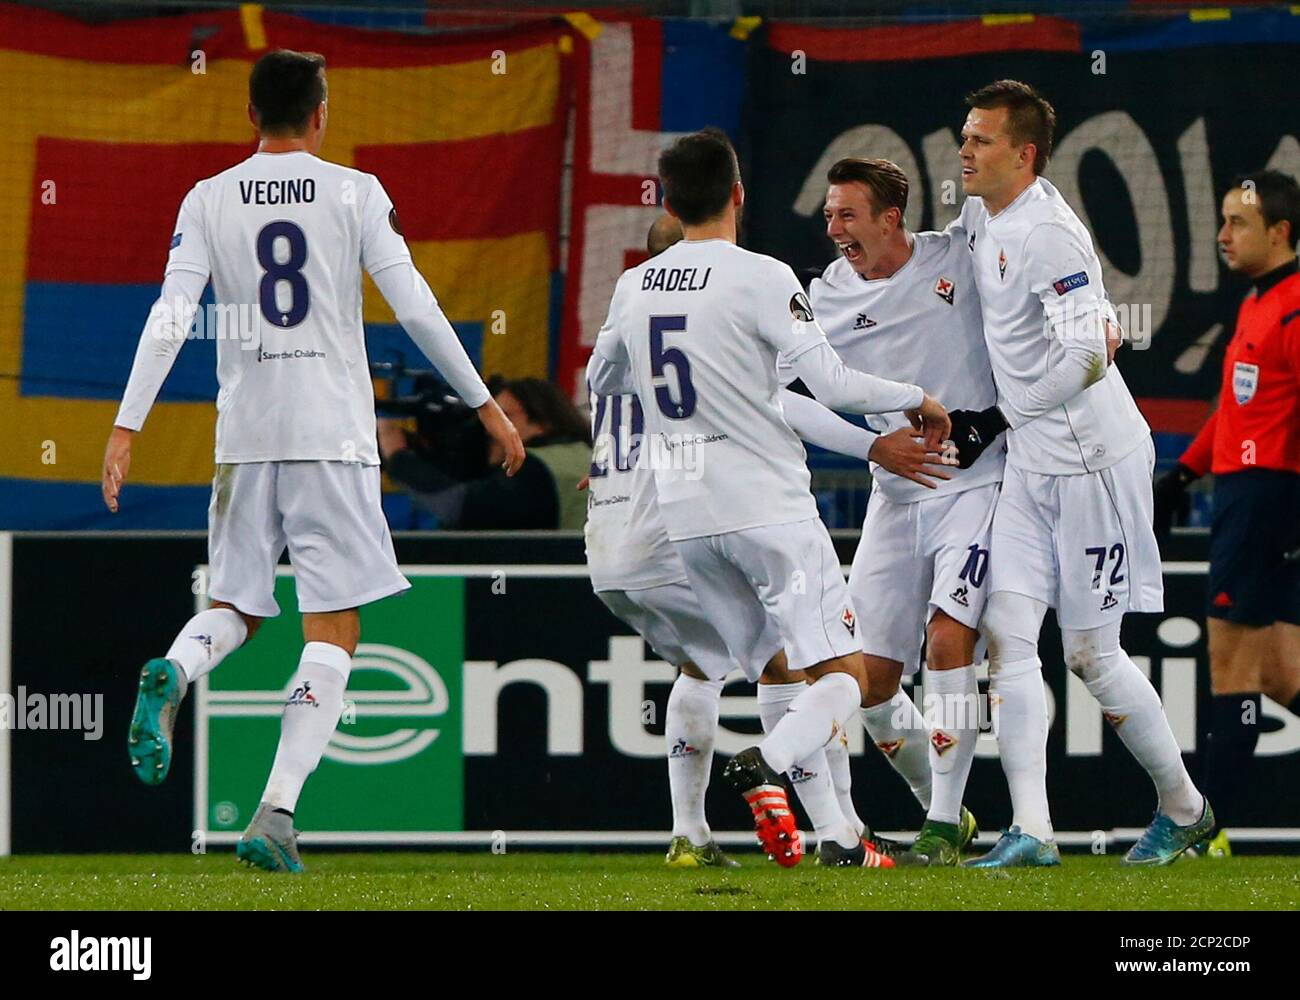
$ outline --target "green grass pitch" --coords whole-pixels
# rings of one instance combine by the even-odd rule
[[[386,909],[525,910],[1016,909],[1293,909],[1300,898],[1300,857],[1256,857],[1181,862],[1163,869],[1125,869],[1119,856],[1067,855],[1058,869],[1001,871],[821,869],[806,859],[794,870],[781,870],[754,851],[736,852],[742,870],[667,870],[660,854],[532,853],[378,853],[320,852],[304,850],[308,874],[294,877],[254,872],[238,866],[230,851],[215,851],[205,856],[145,855],[22,856],[0,859],[0,909]]]

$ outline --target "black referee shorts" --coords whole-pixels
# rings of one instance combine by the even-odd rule
[[[1208,616],[1250,626],[1267,626],[1279,621],[1300,625],[1300,559],[1285,560],[1286,552],[1300,544],[1300,474],[1266,469],[1251,469],[1215,477],[1210,552]]]

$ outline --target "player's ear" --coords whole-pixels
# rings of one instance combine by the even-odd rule
[[[669,215],[675,219],[679,218],[673,207],[665,194],[662,204],[663,210]]]
[[[744,204],[745,196],[744,188],[742,183],[738,181],[734,183],[732,193],[732,203],[738,208]]]
[[[255,108],[251,100],[247,105],[247,115],[250,122],[254,128],[260,131],[260,125],[258,116]]]

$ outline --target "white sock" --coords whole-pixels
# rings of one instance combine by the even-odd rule
[[[178,662],[191,684],[214,669],[227,655],[242,645],[247,636],[247,627],[242,617],[234,610],[227,608],[211,608],[192,617],[181,630],[166,653],[166,658]]]
[[[922,808],[928,811],[931,801],[931,773],[928,752],[930,734],[923,718],[908,694],[900,688],[891,700],[861,710],[861,718],[866,731],[897,772],[905,779]]]
[[[719,714],[719,704],[724,681],[707,681],[679,674],[671,690],[667,705],[665,725],[668,770],[673,816],[672,837],[686,836],[695,847],[707,844],[712,837],[705,815],[705,797],[710,778]]]
[[[846,736],[842,733],[840,737],[832,740],[825,749],[825,753],[832,781],[841,812],[860,838],[866,832],[866,823],[858,816],[852,797],[850,755]]]
[[[798,759],[787,771],[791,783],[813,826],[816,840],[833,839],[843,847],[855,847],[859,839],[841,811],[836,796],[825,751],[820,748]],[[787,684],[758,684],[758,697],[760,719],[765,732],[770,734],[785,716],[790,705],[811,688],[804,682]]]
[[[933,777],[933,790],[927,818],[941,823],[959,823],[961,805],[979,734],[978,721],[978,687],[973,664],[952,669],[936,670],[927,668],[925,682],[926,716],[932,724],[928,758]]]
[[[787,771],[796,762],[823,748],[840,731],[855,709],[861,694],[858,681],[847,673],[836,671],[825,675],[806,686],[791,702],[786,711],[760,746],[761,757],[777,772]]]
[[[1082,678],[1124,744],[1153,780],[1159,797],[1159,810],[1170,816],[1178,825],[1190,825],[1201,818],[1205,801],[1188,773],[1179,747],[1166,718],[1158,695],[1148,679],[1120,647],[1112,653],[1099,655],[1091,666],[1083,671]]]
[[[1000,664],[992,674],[990,685],[991,713],[1002,765],[1007,780],[1013,808],[1013,825],[1019,826],[1022,832],[1044,841],[1053,839],[1046,787],[1047,708],[1041,673],[1041,660],[1035,658]]]
[[[342,713],[343,697],[351,667],[351,656],[339,646],[323,642],[308,642],[304,648],[290,695],[282,714],[282,732],[273,766],[261,801],[275,808],[294,812],[305,781],[318,765]]]

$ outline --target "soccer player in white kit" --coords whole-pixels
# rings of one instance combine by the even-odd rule
[[[653,470],[644,457],[644,412],[637,395],[592,396],[593,459],[588,482],[589,506],[585,532],[587,561],[595,594],[608,608],[647,641],[659,657],[680,670],[667,702],[665,732],[673,826],[666,864],[671,867],[738,866],[714,843],[704,811],[718,724],[721,692],[734,664],[724,642],[691,590],[685,569],[659,518]],[[811,820],[819,840],[819,861],[839,865],[845,857],[832,835],[845,821],[827,755],[841,746],[836,742],[796,763],[790,769],[792,785]],[[765,732],[773,727],[807,681],[802,671],[788,672],[778,626],[769,618],[768,633],[758,645],[756,659],[738,666],[750,681],[758,680],[759,711]],[[782,390],[782,407],[792,428],[806,441],[864,459],[875,435],[842,419],[812,399]],[[646,247],[653,258],[683,237],[679,222],[665,213],[651,228]],[[891,859],[876,856],[875,844],[867,840],[867,867],[892,867]],[[869,835],[859,820],[854,828]]]
[[[1083,680],[1122,740],[1151,776],[1160,800],[1154,820],[1125,858],[1132,864],[1167,864],[1213,829],[1213,810],[1192,782],[1152,685],[1119,645],[1124,611],[1155,612],[1164,606],[1161,564],[1152,526],[1153,445],[1149,431],[1117,367],[1108,364],[1108,306],[1100,264],[1089,232],[1056,189],[1041,176],[1050,155],[1055,116],[1050,104],[1024,83],[1003,80],[970,94],[960,153],[967,201],[962,209],[998,395],[994,407],[954,413],[953,439],[965,465],[1007,431],[1007,469],[993,524],[989,599],[984,619],[990,654],[990,693],[999,748],[1014,807],[1013,825],[986,856],[965,863],[977,867],[1057,865],[1046,790],[1047,714],[1037,644],[1046,607],[1056,607],[1067,667]]]
[[[926,809],[926,821],[910,850],[899,857],[900,863],[952,865],[977,832],[975,820],[961,804],[979,733],[978,694],[974,663],[979,624],[986,601],[990,531],[1004,466],[1005,448],[1000,440],[964,471],[940,464],[940,456],[927,453],[902,415],[890,415],[872,453],[879,459],[899,449],[921,465],[912,474],[898,475],[873,462],[873,488],[849,579],[865,657],[868,693],[861,714],[865,728]],[[842,253],[809,288],[813,308],[831,344],[851,367],[926,386],[950,407],[984,409],[997,401],[964,231],[954,226],[943,232],[908,232],[903,222],[910,187],[905,173],[889,160],[846,158],[830,167],[824,212],[828,235]],[[900,678],[918,671],[923,637],[926,642],[925,716],[900,687]]]
[[[294,566],[305,644],[283,713],[280,743],[261,803],[236,850],[240,860],[273,871],[302,872],[292,819],[303,785],[318,764],[341,715],[344,693],[360,631],[358,607],[410,587],[399,570],[381,505],[373,393],[363,335],[361,270],[364,266],[410,335],[479,416],[491,437],[506,449],[506,469],[513,474],[525,456],[517,433],[493,400],[411,258],[390,200],[376,177],[317,158],[327,120],[325,62],[320,55],[279,50],[259,58],[250,75],[248,116],[261,137],[256,154],[195,186],[182,201],[159,299],[145,327],[105,455],[102,492],[114,513],[130,466],[131,448],[190,328],[200,296],[211,277],[218,309],[216,467],[209,518],[210,607],[188,621],[164,656],[144,665],[129,740],[132,766],[144,784],[160,784],[170,770],[175,713],[188,688],[255,633],[263,619],[279,613],[273,594],[276,563],[287,545]],[[241,304],[251,308],[253,324],[240,328]]]
[[[634,392],[643,400],[661,519],[685,566],[690,585],[738,664],[755,660],[771,615],[778,622],[790,669],[804,669],[812,679],[761,744],[738,753],[723,772],[751,808],[760,842],[783,867],[797,864],[803,849],[778,775],[837,736],[860,702],[863,675],[856,616],[828,534],[817,515],[802,447],[781,412],[776,362],[780,353],[825,405],[861,412],[909,411],[937,444],[951,428],[944,409],[918,387],[884,380],[846,368],[827,342],[790,267],[736,246],[736,217],[744,195],[734,151],[723,133],[712,129],[680,138],[659,157],[666,209],[681,220],[686,239],[621,276],[588,367],[589,385],[600,395]],[[865,850],[848,824],[836,839],[845,850],[865,858]]]

